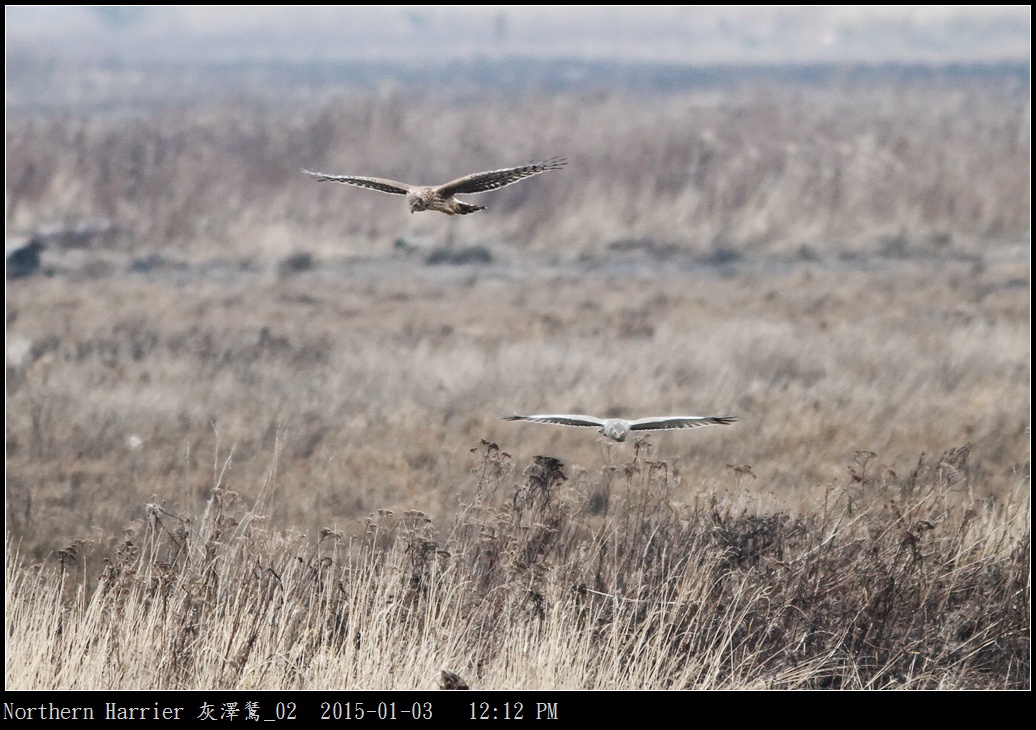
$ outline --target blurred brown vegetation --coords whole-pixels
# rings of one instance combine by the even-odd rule
[[[851,456],[860,448],[879,454],[877,464],[904,477],[919,457],[972,443],[971,460],[958,485],[961,499],[992,499],[1028,479],[1029,326],[1026,263],[913,262],[896,260],[877,267],[745,272],[721,277],[709,272],[619,277],[598,273],[507,278],[462,268],[454,282],[437,266],[377,278],[312,271],[291,276],[178,282],[163,274],[70,280],[59,277],[17,280],[9,285],[7,395],[8,529],[25,540],[23,551],[41,556],[92,525],[115,532],[153,497],[185,508],[206,499],[214,485],[231,488],[266,506],[276,523],[310,529],[327,524],[347,525],[373,509],[415,507],[441,518],[470,490],[466,451],[485,437],[523,458],[546,453],[591,470],[627,455],[630,445],[602,445],[593,431],[501,421],[502,416],[525,411],[587,412],[607,416],[730,413],[740,418],[732,428],[651,435],[683,483],[679,498],[734,488],[724,464],[750,464],[761,478],[746,488],[756,503],[789,507],[842,477]]]
[[[1016,241],[1029,233],[1029,98],[1006,85],[965,78],[955,87],[905,82],[815,87],[791,84],[652,95],[617,92],[487,94],[448,102],[429,92],[407,88],[376,93],[324,92],[293,104],[254,100],[151,114],[9,115],[7,127],[7,230],[29,232],[40,223],[101,216],[122,232],[133,251],[252,260],[282,256],[300,248],[328,257],[379,255],[397,238],[416,235],[501,246],[512,257],[536,254],[568,260],[605,253],[618,242],[649,241],[658,248],[700,253],[722,248],[745,254],[795,254],[805,247],[841,253],[899,248],[982,251],[993,241]],[[477,198],[491,210],[467,225],[428,215],[400,215],[400,201],[384,194],[316,183],[299,173],[300,166],[334,173],[374,175],[425,184],[444,182],[469,172],[510,166],[559,154],[571,159],[566,172]]]

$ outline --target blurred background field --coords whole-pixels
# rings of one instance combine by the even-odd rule
[[[220,46],[187,14],[177,30],[196,51],[193,59],[146,41],[161,17],[95,15],[91,33],[59,53],[60,23],[50,33],[7,9],[6,531],[9,560],[57,565],[93,591],[101,564],[158,565],[122,552],[160,512],[195,520],[231,492],[241,526],[260,516],[266,529],[314,545],[322,534],[363,537],[380,510],[421,512],[425,538],[478,572],[457,527],[484,498],[487,449],[494,455],[493,509],[511,509],[542,455],[560,460],[574,525],[561,530],[535,571],[562,576],[588,534],[612,522],[616,486],[647,463],[664,465],[666,477],[646,481],[653,499],[730,548],[732,537],[709,514],[829,524],[825,505],[870,510],[897,525],[894,505],[921,499],[933,532],[902,526],[942,557],[941,530],[980,520],[990,562],[1028,552],[1031,372],[1030,223],[1031,100],[1028,58],[1016,51],[1017,17],[878,19],[852,35],[846,18],[827,14],[814,54],[779,56],[781,33],[746,25],[749,40],[701,45],[702,58],[664,52],[686,42],[659,43],[658,55],[603,58],[585,38],[572,51],[488,52],[458,42],[438,74],[410,57],[406,37],[431,42],[450,16],[407,16],[405,41],[385,40],[368,60],[287,42],[281,58],[256,50],[254,28]],[[462,218],[408,213],[401,198],[309,180],[299,167],[430,183],[555,155],[568,157],[567,168],[476,198],[490,210]],[[600,416],[737,415],[736,426],[652,435],[645,443],[606,444],[593,431],[501,421],[515,412],[582,412]],[[939,43],[900,42],[880,52],[862,42],[874,28],[958,29]],[[528,17],[476,18],[517,44]],[[1017,663],[988,682],[956,678],[948,686],[1019,686]],[[679,672],[643,679],[643,687],[700,681]],[[699,29],[722,27],[720,16],[696,16]],[[612,686],[583,676],[573,686]],[[182,581],[201,580],[184,561]],[[787,676],[780,686],[814,686]],[[676,542],[698,545],[693,529]],[[225,672],[204,681],[238,682]],[[1012,623],[1013,641],[1029,630]]]

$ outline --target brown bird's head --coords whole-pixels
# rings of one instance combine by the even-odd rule
[[[407,200],[411,213],[418,211],[423,211],[428,209],[428,200],[426,194],[421,190],[417,190],[407,194]]]

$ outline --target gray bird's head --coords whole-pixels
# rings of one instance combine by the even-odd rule
[[[625,440],[630,431],[629,423],[621,419],[606,419],[603,426],[599,431],[609,438],[621,442]]]

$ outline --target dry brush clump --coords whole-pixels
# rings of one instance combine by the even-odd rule
[[[353,531],[329,527],[312,536],[278,529],[217,486],[203,514],[191,519],[149,504],[147,521],[96,552],[105,558],[86,567],[82,542],[42,566],[28,567],[7,542],[7,688],[213,688],[296,689],[431,688],[453,670],[477,689],[912,688],[1027,688],[1029,683],[1029,502],[1022,489],[999,505],[958,499],[942,465],[967,461],[967,448],[920,461],[912,475],[894,484],[865,476],[872,455],[858,453],[849,477],[799,513],[751,511],[718,494],[689,507],[672,502],[670,466],[639,446],[631,462],[573,480],[557,458],[538,456],[520,474],[498,445],[485,441],[476,451],[474,500],[441,530],[421,511],[374,512]],[[736,480],[751,473],[744,465],[730,472]]]

